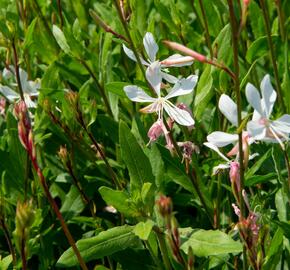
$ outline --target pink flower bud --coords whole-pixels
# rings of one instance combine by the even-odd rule
[[[167,41],[163,41],[163,43],[169,47],[174,50],[177,50],[183,53],[192,57],[197,60],[197,61],[206,63],[207,62],[207,58],[203,55],[192,50],[183,45],[179,44],[175,42]]]
[[[247,6],[250,4],[250,0],[243,0],[244,5]]]
[[[5,115],[6,101],[7,100],[3,97],[1,97],[0,100],[0,115],[6,116]]]
[[[164,124],[163,124],[162,120],[157,120],[150,128],[147,134],[147,136],[148,136],[150,140],[149,143],[150,143],[157,140],[162,134],[163,132],[163,128]]]

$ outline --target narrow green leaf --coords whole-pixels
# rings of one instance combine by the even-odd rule
[[[268,37],[264,36],[257,39],[252,43],[247,51],[246,56],[246,60],[250,63],[252,63],[257,59],[267,54],[269,51],[267,40],[267,38]],[[274,44],[277,40],[278,39],[277,36],[272,36],[272,37]]]
[[[116,252],[132,247],[137,246],[139,242],[138,238],[133,232],[134,227],[132,226],[125,225],[123,226],[115,227],[106,231],[100,233],[94,237],[79,240],[76,244],[85,262],[102,258],[105,256],[108,256]],[[78,261],[71,247],[62,254],[57,263],[57,267],[62,267],[64,268],[76,266],[78,265]]]
[[[289,208],[287,212],[287,207],[289,207],[289,202],[287,194],[284,192],[282,188],[281,188],[276,192],[275,197],[275,202],[276,208],[278,212],[278,216],[280,221],[282,222],[286,222],[288,219],[287,214],[289,214]]]
[[[126,95],[123,89],[125,86],[129,85],[129,83],[123,82],[110,82],[105,85],[105,90],[109,92],[111,92],[121,97],[126,98]]]
[[[130,183],[132,191],[136,190],[140,192],[144,183],[149,182],[153,183],[154,177],[152,173],[152,169],[149,161],[147,157],[138,143],[136,139],[128,127],[125,123],[121,121],[119,128],[119,137],[121,152],[122,157],[129,171],[130,179]]]
[[[210,100],[214,94],[213,90],[212,92],[213,79],[211,74],[212,68],[209,64],[203,72],[199,80],[199,82],[197,86],[196,94],[194,102],[194,114],[196,118],[196,119],[200,120],[201,119],[206,107],[207,107]]]
[[[237,253],[242,252],[242,245],[239,241],[234,241],[230,236],[226,234],[221,231],[215,230],[210,230],[206,231],[201,229],[194,233],[190,236],[189,240],[182,244],[181,249],[187,253],[190,246],[194,254],[199,257],[215,255],[231,253]]]
[[[65,53],[69,54],[71,50],[64,35],[64,34],[60,28],[59,28],[55,25],[53,25],[53,34],[57,42],[60,47]]]

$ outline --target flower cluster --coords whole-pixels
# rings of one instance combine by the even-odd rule
[[[288,140],[290,132],[290,115],[286,114],[276,120],[271,120],[270,118],[277,95],[271,84],[269,75],[266,75],[263,79],[260,86],[261,90],[261,97],[259,92],[252,84],[248,83],[246,87],[246,98],[250,105],[254,108],[253,117],[247,124],[247,130],[242,130],[242,138],[244,157],[244,164],[247,165],[248,160],[255,156],[256,154],[251,156],[249,153],[249,145],[256,141],[272,142],[280,144],[283,150],[284,148],[283,141]],[[215,131],[207,136],[208,142],[203,144],[217,152],[222,158],[228,162],[228,166],[220,165],[216,168],[230,168],[230,160],[222,154],[218,148],[226,146],[230,144],[234,144],[234,147],[227,154],[228,157],[235,156],[237,161],[238,156],[238,134],[231,134],[219,131]],[[220,96],[219,105],[219,109],[232,125],[238,128],[237,117],[237,106],[229,96],[224,94]]]
[[[167,144],[169,144],[169,138],[167,135],[168,132],[164,125],[163,119],[164,109],[168,116],[176,122],[181,125],[190,127],[194,125],[194,121],[190,112],[189,113],[185,107],[179,107],[173,104],[169,99],[179,96],[190,94],[193,90],[199,77],[195,75],[191,75],[186,78],[177,78],[165,72],[164,67],[177,67],[191,65],[193,61],[193,57],[186,57],[176,54],[162,61],[156,60],[156,55],[158,50],[158,46],[155,41],[151,33],[147,33],[143,40],[145,50],[148,56],[148,60],[146,62],[141,56],[141,63],[147,66],[146,73],[146,78],[157,97],[151,97],[142,89],[135,85],[131,85],[124,87],[124,90],[129,99],[135,102],[151,103],[149,105],[139,110],[144,113],[156,113],[158,117],[157,121],[153,124],[148,133],[151,142],[154,141],[162,134],[166,135]],[[173,83],[174,85],[169,92],[163,96],[161,92],[162,90],[162,80],[164,79],[169,83]],[[133,52],[123,45],[124,50],[128,57],[136,61],[136,58]]]

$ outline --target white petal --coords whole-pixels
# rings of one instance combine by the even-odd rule
[[[174,84],[178,82],[179,80],[178,78],[165,72],[162,72],[161,70],[161,75],[163,79],[170,83]]]
[[[256,121],[249,121],[247,125],[247,130],[250,136],[256,140],[264,140],[266,136],[266,129],[265,125],[260,124]]]
[[[23,92],[25,92],[31,96],[38,96],[39,94],[38,90],[41,86],[39,81],[28,81],[27,85],[27,89]]]
[[[192,65],[194,59],[192,57],[188,56],[183,56],[179,54],[175,54],[171,56],[162,61],[161,63],[163,67],[179,67]]]
[[[269,74],[265,75],[262,81],[260,86],[263,99],[262,98],[262,103],[264,103],[264,108],[266,113],[267,119],[271,115],[275,101],[276,101],[277,95],[276,91],[274,89],[271,84],[270,78]]]
[[[151,97],[147,94],[140,88],[134,85],[124,86],[124,90],[129,99],[135,102],[153,102],[157,99]]]
[[[257,89],[250,83],[249,82],[246,86],[246,97],[251,106],[262,116],[266,116],[264,113],[264,112],[261,105],[261,98],[259,93]]]
[[[278,119],[274,121],[272,121],[271,125],[272,125],[277,129],[282,132],[286,133],[290,133],[290,115],[286,114],[284,115]]]
[[[9,79],[14,75],[13,72],[14,68],[12,71],[8,69],[5,67],[3,70],[2,75],[4,78],[4,79],[8,80]]]
[[[223,147],[229,144],[234,144],[237,140],[238,142],[238,135],[236,134],[231,134],[219,131],[217,131],[208,135],[207,138],[208,142],[209,142],[213,144],[218,147]]]
[[[160,90],[162,78],[160,62],[156,61],[149,66],[146,71],[146,77],[151,86],[152,86],[158,97],[160,97]]]
[[[137,62],[137,60],[133,51],[131,50],[123,44],[123,49],[126,55],[132,60],[136,62]],[[150,64],[146,61],[141,57],[140,56],[140,60],[142,64],[147,66]]]
[[[147,32],[144,37],[143,39],[143,43],[147,54],[151,62],[154,62],[159,48],[158,47],[157,43],[156,43],[152,34],[153,33]]]
[[[25,94],[24,96],[24,100],[27,107],[30,108],[36,108],[36,103],[32,101],[29,95]]]
[[[230,161],[226,156],[222,154],[218,148],[218,147],[213,144],[209,142],[205,142],[204,145],[210,148],[215,151],[218,155],[228,162],[229,161]]]
[[[219,100],[219,108],[220,110],[223,114],[234,126],[238,126],[237,115],[237,106],[236,104],[228,95],[222,94]]]
[[[213,168],[213,175],[215,175],[221,170],[229,169],[230,167],[230,165],[228,164],[220,164],[214,167]]]
[[[22,89],[26,89],[28,88],[27,83],[28,85],[28,74],[23,69],[19,68],[19,75],[22,88]]]
[[[9,88],[10,87],[0,85],[0,91],[8,100],[12,102],[12,101],[16,101],[15,100],[20,98],[20,95],[16,92]]]
[[[192,92],[197,82],[198,78],[198,76],[196,75],[190,75],[190,76],[185,79],[186,78],[183,78],[176,83],[170,92],[165,98],[166,99],[172,98],[172,97],[184,95],[188,94]]]
[[[194,120],[190,114],[190,113],[184,110],[180,109],[174,105],[167,101],[164,104],[164,108],[168,115],[178,123],[178,124],[186,126],[191,126],[195,124]]]

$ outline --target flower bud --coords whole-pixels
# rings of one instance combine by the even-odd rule
[[[0,115],[5,116],[6,101],[7,100],[3,97],[0,97]]]
[[[171,215],[173,207],[172,206],[172,202],[170,197],[167,197],[163,195],[162,194],[156,202],[158,209],[160,213],[163,217],[167,217]]]
[[[67,165],[68,159],[69,161],[68,152],[66,146],[61,146],[58,152],[58,155],[64,166],[66,167]]]
[[[157,120],[150,128],[147,134],[147,136],[148,136],[150,140],[148,144],[150,144],[150,143],[155,141],[162,135],[163,131],[163,125],[164,125],[162,121],[163,120]]]

